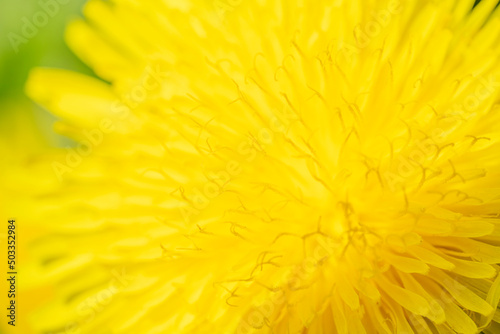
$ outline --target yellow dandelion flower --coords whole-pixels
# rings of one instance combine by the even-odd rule
[[[30,317],[36,332],[129,333],[471,333],[500,331],[500,220],[499,98],[500,14],[493,0],[483,0],[475,8],[472,0],[291,1],[275,0],[155,1],[91,0],[84,9],[85,19],[69,25],[67,43],[104,81],[62,70],[38,69],[31,74],[26,91],[35,100],[63,119],[56,129],[77,141],[50,164],[62,187],[37,198],[37,204],[20,218],[43,225],[51,231],[31,246],[38,259],[27,268],[34,278],[26,287],[52,286],[51,297]]]

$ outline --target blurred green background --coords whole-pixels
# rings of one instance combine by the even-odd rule
[[[30,70],[34,67],[43,66],[69,69],[88,74],[93,75],[92,71],[86,66],[69,50],[64,41],[65,26],[71,20],[81,15],[81,11],[85,0],[0,0],[0,123],[1,139],[4,143],[12,146],[18,144],[24,148],[28,141],[35,145],[40,142],[51,145],[60,146],[64,143],[65,139],[52,133],[52,125],[55,119],[49,113],[39,108],[24,95],[24,86]]]

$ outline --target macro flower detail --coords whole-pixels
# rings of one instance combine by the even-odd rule
[[[55,130],[75,140],[51,165],[61,184],[40,196],[30,220],[43,222],[47,233],[31,245],[37,258],[29,269],[37,278],[29,286],[55,283],[51,299],[30,316],[39,332],[132,333],[472,333],[500,331],[500,174],[499,145],[500,16],[496,1],[449,0],[445,1],[282,1],[171,1],[91,0],[84,9],[85,18],[68,26],[67,43],[103,81],[59,69],[35,69],[28,80],[27,93],[36,101],[61,118]]]

